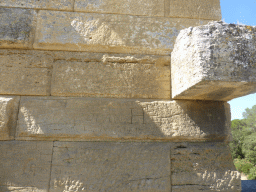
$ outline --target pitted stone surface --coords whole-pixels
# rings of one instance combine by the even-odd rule
[[[231,156],[230,149],[228,145],[223,143],[213,142],[215,143],[177,143],[173,145],[171,150],[172,184],[172,191],[179,192],[188,190],[193,192],[206,191],[221,191],[236,192],[241,191],[241,186],[240,173],[236,170]]]
[[[133,143],[127,142],[123,143],[103,142],[54,142],[51,178],[50,187],[50,192],[77,191],[91,191],[89,192],[104,191],[114,192],[125,191],[138,192],[142,191],[155,192],[167,192],[171,191],[170,180],[170,145],[167,143]]]
[[[74,11],[88,12],[107,13],[124,14],[131,15],[135,15],[156,16],[164,16],[164,0],[139,0],[141,1],[133,0],[128,0],[130,1],[124,0],[93,0],[95,1],[89,0],[76,0],[75,2]]]
[[[50,178],[50,170],[53,142],[44,142],[40,141],[36,142],[20,141],[0,141],[0,149],[1,153],[0,158],[0,192],[8,192],[10,191],[15,192],[47,192]]]
[[[32,45],[35,31],[37,14],[36,11],[27,9],[9,8],[1,8],[0,6],[0,48],[22,48],[26,49],[28,48],[32,48]]]
[[[20,98],[19,96],[9,97],[11,96],[3,96],[5,97],[0,97],[0,140],[10,140],[14,139],[16,126],[17,122],[18,111],[18,107]]]
[[[79,51],[118,53],[153,54],[168,55],[173,48],[174,42],[180,30],[190,26],[195,26],[205,24],[209,22],[209,20],[175,18],[153,17],[132,16],[126,15],[107,14],[87,13],[61,12],[40,10],[38,15],[37,32],[34,45],[33,45],[35,49],[54,50]]]
[[[237,97],[243,96],[251,93],[256,92],[256,36],[256,27],[241,25],[228,24],[221,22],[212,22],[207,25],[196,27],[191,27],[181,31],[176,41],[175,47],[172,53],[171,63],[172,79],[172,98],[177,99],[216,100],[227,101]]]
[[[22,97],[21,99],[16,136],[18,140],[65,140],[69,141],[76,140],[80,141],[87,140],[175,140],[197,140],[201,141],[212,140],[229,140],[230,134],[230,116],[229,105],[222,102],[170,101],[137,100],[129,99],[84,98],[83,98],[45,97]]]

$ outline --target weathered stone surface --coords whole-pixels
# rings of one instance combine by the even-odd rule
[[[42,51],[22,50],[0,49],[0,94],[13,95],[50,95],[50,84],[52,69],[54,58],[51,53]]]
[[[0,48],[31,48],[33,42],[36,24],[37,13],[33,10],[26,9],[10,8],[0,8]]]
[[[164,16],[164,0],[139,0],[141,1],[133,0],[97,0],[93,1],[89,0],[76,0],[75,3],[74,10],[76,11],[87,12],[108,13],[124,14],[133,15],[137,15],[156,16]]]
[[[20,97],[14,97],[6,96],[4,97],[0,97],[0,140],[9,140],[14,139],[18,113],[18,108]]]
[[[202,0],[167,0],[166,3],[166,15],[170,17],[178,17],[189,18],[206,19],[221,20],[222,16],[221,15],[220,1],[218,0],[208,0],[210,1]]]
[[[176,38],[180,30],[187,27],[200,25],[208,23],[209,20],[189,19],[170,18],[158,17],[148,17],[108,14],[86,13],[59,12],[55,11],[48,11],[40,10],[38,17],[37,31],[34,48],[38,49],[59,50],[85,51],[98,52],[132,53],[136,53],[168,55],[172,49]]]
[[[62,10],[73,11],[74,1],[74,0],[35,0],[1,0],[0,5],[0,6],[9,7],[19,7],[24,8],[41,9],[60,10]]]
[[[228,140],[230,136],[230,118],[229,105],[222,102],[164,101],[121,99],[91,98],[31,97],[22,97],[21,101],[16,135],[18,140],[119,140],[203,140]]]
[[[0,149],[1,153],[0,158],[0,192],[7,192],[11,191],[16,192],[47,192],[50,178],[50,170],[52,151],[53,146],[52,142],[37,142],[15,141],[2,141],[0,144]]]
[[[172,146],[171,153],[172,180],[172,191],[178,192],[188,190],[188,184],[191,188],[190,192],[191,191],[208,191],[212,190],[217,191],[241,191],[241,185],[240,174],[235,168],[231,155],[229,146],[223,143],[213,142],[215,143],[177,143]]]
[[[221,22],[212,22],[207,25],[196,27],[192,27],[181,31],[176,41],[175,47],[172,53],[172,57],[171,61],[172,65],[172,95],[174,99],[218,100],[225,101],[252,93],[256,91],[256,27],[240,25],[228,24]]]
[[[170,57],[145,56],[143,55],[116,55],[88,53],[86,54],[74,54],[73,60],[60,60],[55,62],[53,68],[53,76],[51,84],[51,95],[58,96],[88,96],[126,98],[147,98],[170,99],[171,95],[170,88]]]
[[[170,172],[170,145],[167,143],[131,143],[95,142],[54,142],[51,179],[49,192],[53,192],[72,191],[88,191],[92,192],[101,191],[129,191],[138,192],[142,191],[155,192],[167,192],[171,191]]]

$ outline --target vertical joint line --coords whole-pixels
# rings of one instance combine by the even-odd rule
[[[51,160],[50,165],[50,172],[49,176],[48,187],[47,192],[49,192],[50,188],[51,179],[52,167],[53,155],[54,145],[54,141],[51,143],[53,143],[52,148]]]
[[[73,0],[72,10],[74,13],[75,1],[77,0]]]
[[[133,117],[132,108],[131,110],[131,125],[132,123],[132,115]]]

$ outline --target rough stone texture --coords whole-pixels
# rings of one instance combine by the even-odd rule
[[[22,97],[21,100],[16,134],[17,140],[64,140],[71,141],[76,140],[80,141],[85,140],[171,140],[175,141],[194,140],[198,141],[217,140],[229,140],[230,134],[230,113],[228,104],[221,102],[165,101],[138,100],[126,99],[87,98],[32,97]]]
[[[49,52],[40,51],[24,50],[13,50],[9,49],[9,50],[0,49],[0,94],[19,95],[50,95],[50,84],[52,69],[54,58]]]
[[[36,24],[37,13],[33,10],[26,9],[10,8],[1,8],[0,6],[0,48],[32,48],[32,44],[33,42]]]
[[[47,190],[50,178],[50,170],[52,151],[53,146],[52,142],[42,142],[10,141],[2,141],[0,144],[0,149],[1,153],[0,158],[0,191],[3,192],[47,192]]]
[[[220,1],[218,0],[170,0],[166,0],[166,15],[170,17],[178,17],[189,18],[206,19],[221,20],[222,16],[221,17],[221,12]]]
[[[172,95],[174,99],[181,99],[214,100],[227,101],[237,97],[243,96],[251,93],[256,92],[256,36],[256,27],[241,25],[228,24],[221,22],[212,22],[207,25],[196,27],[191,27],[181,31],[176,41],[175,47],[172,53],[171,66],[172,76]]]
[[[60,10],[72,11],[73,10],[74,0],[1,0],[0,5],[0,6],[9,7],[19,7],[24,8],[41,9]]]
[[[196,192],[203,191],[226,191],[230,192],[241,191],[241,186],[240,173],[236,170],[234,165],[232,159],[230,151],[229,146],[223,143],[213,142],[215,143],[177,143],[172,145],[171,154],[172,180],[172,190],[173,192],[190,191]]]
[[[145,98],[170,99],[171,95],[170,86],[170,57],[162,57],[138,55],[117,55],[86,53],[88,54],[74,54],[73,60],[60,60],[55,62],[53,68],[53,78],[51,84],[51,95],[58,96],[80,96],[129,98]]]
[[[14,139],[15,132],[17,121],[18,112],[18,108],[20,97],[12,97],[6,96],[4,97],[0,97],[0,140],[9,140]]]
[[[169,54],[173,47],[176,37],[181,29],[191,26],[195,26],[205,24],[209,22],[209,20],[187,19],[156,17],[149,17],[108,14],[86,13],[59,12],[55,11],[48,11],[40,10],[38,17],[37,32],[34,45],[34,48],[38,49],[59,50],[85,51],[96,52],[135,53],[169,55]]]
[[[164,0],[111,0],[94,0],[96,1],[88,0],[76,0],[75,3],[74,10],[76,11],[87,12],[108,13],[122,14],[135,15],[156,16],[164,16]]]
[[[101,191],[107,191],[111,192],[124,191],[138,192],[142,191],[153,192],[167,192],[171,191],[170,172],[170,147],[168,143],[128,143],[97,142],[54,142],[53,155],[51,179],[49,192],[78,191],[88,191],[92,192]]]

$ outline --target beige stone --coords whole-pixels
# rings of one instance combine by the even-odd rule
[[[7,192],[11,191],[16,192],[48,192],[48,185],[50,178],[50,169],[52,152],[53,142],[43,142],[39,141],[37,142],[15,141],[0,141],[0,149],[1,153],[0,158],[0,192]]]
[[[0,94],[13,95],[50,95],[50,84],[52,68],[53,60],[54,58],[46,52],[41,51],[23,50],[13,50],[9,49],[5,50],[0,48]]]
[[[170,147],[168,143],[132,143],[128,142],[124,143],[102,142],[54,142],[54,144],[50,188],[49,192],[78,191],[88,191],[92,192],[101,191],[125,191],[138,192],[142,191],[155,192],[169,192],[171,189],[170,174]]]
[[[117,53],[134,53],[169,55],[169,54],[173,48],[174,42],[180,30],[187,27],[200,25],[208,23],[209,20],[171,18],[157,17],[149,17],[107,14],[85,13],[62,12],[39,10],[36,36],[34,46],[37,49],[76,51],[81,51]]]
[[[227,24],[223,22],[212,22],[206,25],[197,27],[192,27],[181,31],[176,41],[175,47],[172,53],[171,63],[172,79],[172,98],[177,99],[202,100],[215,100],[226,101],[249,94],[256,92],[256,37],[256,27],[241,25]]]
[[[16,96],[12,97],[8,96],[3,96],[5,97],[0,97],[0,140],[9,140],[14,139],[16,126],[17,122],[18,114],[18,108],[20,97]]]
[[[33,42],[36,24],[37,13],[33,10],[28,9],[8,8],[1,8],[0,6],[0,48],[24,48],[22,49],[32,48],[32,44]]]
[[[51,84],[51,95],[56,96],[90,96],[105,97],[128,98],[147,98],[170,99],[171,95],[170,90],[170,57],[142,56],[144,55],[121,55],[97,54],[91,53],[89,54],[79,54],[85,56],[80,60],[75,54],[73,58],[77,58],[72,61],[60,60],[55,62],[53,68],[53,76]]]
[[[177,143],[172,146],[171,153],[172,181],[173,191],[179,191],[184,190],[188,187],[185,185],[192,185],[191,191],[201,191],[199,190],[208,191],[212,190],[217,191],[237,191],[241,190],[241,186],[240,173],[236,170],[231,156],[230,149],[228,145],[223,143],[213,142],[215,143]]]
[[[0,5],[0,6],[9,7],[18,7],[25,8],[40,9],[59,10],[73,11],[74,1],[75,0],[1,0]]]
[[[111,13],[120,14],[135,15],[156,16],[164,16],[164,0],[113,0],[97,0],[93,1],[89,0],[76,0],[75,3],[74,10],[77,11],[85,12],[104,13]]]
[[[221,13],[220,0],[170,0],[166,0],[166,15],[170,17],[178,17],[189,18],[202,19],[206,19],[221,20],[222,18]]]
[[[172,140],[174,141],[185,140],[205,141],[210,140],[229,140],[230,134],[230,118],[229,105],[222,102],[165,101],[142,100],[128,99],[85,98],[44,97],[22,97],[21,101],[17,129],[16,134],[17,140],[61,140],[72,141],[76,140],[80,141],[87,140]]]

